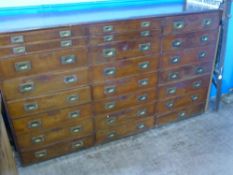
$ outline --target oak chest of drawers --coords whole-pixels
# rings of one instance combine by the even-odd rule
[[[113,20],[81,23],[59,27],[46,27],[42,25],[41,29],[18,30],[13,32],[4,32],[0,34],[0,74],[1,86],[8,115],[17,149],[20,154],[23,164],[30,164],[113,140],[200,114],[206,109],[218,38],[221,15],[221,11],[217,10],[201,10],[165,15],[154,15]]]

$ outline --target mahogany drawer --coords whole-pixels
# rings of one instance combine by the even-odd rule
[[[202,63],[194,64],[190,65],[182,66],[184,67],[175,68],[167,70],[161,71],[159,73],[159,83],[161,84],[175,81],[179,80],[180,81],[187,79],[194,78],[198,76],[203,76],[206,74],[210,74],[212,70],[213,64],[213,62],[204,62]]]
[[[16,135],[17,139],[17,142],[19,146],[21,151],[25,151],[29,149],[35,149],[40,148],[43,146],[47,146],[51,144],[59,143],[63,140],[72,139],[77,139],[90,135],[94,132],[93,125],[93,119],[89,118],[91,119],[88,119],[82,120],[76,123],[77,122],[71,122],[65,126],[56,128],[50,131],[46,131],[46,132],[41,131],[36,133],[29,133],[20,135]]]
[[[147,39],[133,40],[117,42],[112,44],[106,44],[94,47],[91,47],[90,50],[89,55],[93,64],[97,64],[113,62],[120,60],[125,60],[129,58],[133,58],[137,57],[150,55],[155,54],[159,54],[160,50],[160,43],[159,39],[154,38],[156,39]]]
[[[32,150],[20,153],[22,160],[23,164],[26,165],[46,160],[59,156],[72,152],[77,151],[90,147],[94,145],[94,139],[93,135],[82,139],[78,139],[64,142],[52,145],[53,146],[45,147],[40,149]]]
[[[155,87],[157,84],[157,72],[152,72],[154,73],[148,73],[140,75],[133,76],[121,79],[107,81],[103,83],[95,84],[93,86],[93,96],[94,100],[98,100],[100,99],[109,97],[114,96],[118,96],[122,94],[144,89]]]
[[[93,36],[102,34],[102,35],[106,34],[117,33],[123,33],[131,31],[140,30],[154,29],[161,30],[161,19],[159,18],[144,18],[140,19],[132,20],[127,20],[108,22],[99,23],[91,24],[88,26],[90,34]]]
[[[216,43],[219,30],[207,30],[205,31],[197,32],[182,34],[170,35],[164,36],[162,43],[163,43],[162,46],[164,52],[169,51],[176,51],[195,47],[206,46],[211,44]]]
[[[163,85],[159,86],[158,96],[159,96],[158,98],[162,100],[163,99],[170,98],[176,96],[180,96],[184,94],[191,93],[189,92],[195,91],[199,89],[208,88],[210,83],[210,74],[204,76],[195,78],[189,80],[181,81],[183,82],[169,83],[171,84]]]
[[[178,51],[174,51],[166,53],[163,54],[160,59],[159,69],[161,70],[186,65],[194,63],[202,62],[213,61],[213,60],[215,56],[215,51],[216,45],[212,45],[210,46],[202,47],[187,49],[177,52]]]
[[[126,76],[145,73],[152,72],[156,71],[158,68],[158,55],[154,55],[152,56],[135,58],[127,60],[121,61],[119,61],[115,63],[111,63],[98,65],[91,67],[91,75],[93,83],[104,82],[102,81],[112,80]]]
[[[2,86],[4,92],[5,100],[9,100],[28,97],[41,95],[55,92],[60,90],[67,89],[88,84],[88,68],[81,68],[77,69],[74,69],[70,71],[60,72],[50,72],[50,73],[24,77],[5,80],[3,81]]]
[[[27,43],[32,43],[37,42],[48,41],[58,39],[64,39],[74,37],[81,37],[86,35],[86,26],[82,25],[78,25],[80,26],[63,27],[47,29],[33,30],[29,31],[12,33],[2,34],[0,36],[0,47],[8,45],[13,45]]]
[[[200,104],[189,106],[185,108],[179,109],[175,111],[168,114],[162,115],[157,117],[156,120],[156,124],[157,126],[161,126],[170,123],[175,122],[181,120],[186,119],[193,116],[198,115],[204,112],[205,110],[205,103],[200,103]]]
[[[153,101],[156,99],[157,93],[155,88],[151,88],[153,89],[144,90],[139,92],[135,92],[130,94],[123,95],[115,97],[108,98],[103,100],[99,100],[94,102],[94,110],[96,114],[105,113],[106,113],[119,110],[124,108],[136,105],[138,105]]]
[[[168,113],[175,110],[180,108],[189,106],[190,105],[196,105],[194,104],[205,102],[207,99],[207,95],[209,88],[204,88],[187,94],[182,96],[174,97],[172,98],[159,101],[158,102],[156,107],[156,111],[157,115],[161,115],[165,113]]]
[[[75,48],[70,48],[53,51],[40,53],[31,55],[26,55],[10,57],[11,58],[0,59],[0,78],[5,79],[3,78],[18,77],[28,75],[36,74],[44,72],[52,71],[57,70],[67,70],[80,67],[84,67],[88,65],[87,48],[85,47],[79,47]]]
[[[215,29],[219,27],[220,15],[220,13],[218,12],[214,12],[212,13],[193,14],[187,15],[181,15],[165,17],[164,20],[164,28],[163,35],[172,34],[170,33],[175,34],[188,32],[204,30],[211,29]]]
[[[147,118],[139,119],[135,120],[123,125],[121,125],[104,130],[98,130],[96,133],[96,142],[99,143],[106,142],[118,139],[132,134],[147,130],[148,129],[153,127],[154,125],[154,117],[145,117]]]
[[[154,115],[155,110],[154,109],[155,103],[148,103],[146,104],[140,105],[121,110],[120,111],[112,112],[104,114],[97,115],[95,118],[95,124],[96,130],[99,130],[110,129],[113,127],[121,125],[128,122],[133,121],[136,119],[144,118],[150,116]]]
[[[18,136],[19,135],[27,133],[33,133],[42,131],[46,130],[50,130],[64,125],[66,123],[71,122],[75,122],[75,123],[79,122],[84,119],[92,117],[92,109],[90,104],[84,104],[86,105],[81,105],[63,109],[54,110],[43,113],[37,114],[30,116],[16,119],[12,120],[12,124],[15,132]]]
[[[74,106],[87,103],[91,101],[90,89],[89,85],[85,87],[79,88],[75,88],[70,90],[62,91],[45,96],[41,96],[29,98],[22,99],[20,100],[8,101],[7,104],[8,111],[10,115],[8,116],[12,119],[23,116],[28,115],[29,115],[41,112],[48,111],[61,108],[72,106]]]

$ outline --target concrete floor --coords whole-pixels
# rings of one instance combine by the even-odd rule
[[[200,116],[174,124],[169,125],[158,129],[154,129],[144,133],[100,146],[83,151],[58,158],[24,168],[19,166],[19,171],[21,175],[233,175],[233,105],[223,105],[218,113],[210,112]]]

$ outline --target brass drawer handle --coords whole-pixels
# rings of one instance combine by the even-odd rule
[[[192,95],[194,96],[191,96],[191,98],[193,102],[198,100],[200,98],[196,95]]]
[[[110,139],[112,139],[116,137],[117,135],[118,134],[114,131],[111,132],[110,131],[107,135],[107,138]]]
[[[69,76],[65,76],[64,79],[64,83],[68,84],[77,82],[78,80],[77,76],[75,75],[71,75]]]
[[[104,26],[103,28],[103,32],[112,32],[114,28],[112,25],[107,25],[109,26]]]
[[[43,142],[44,142],[45,139],[43,135],[35,137],[32,138],[32,143],[35,144],[39,144]]]
[[[70,37],[71,35],[71,31],[70,30],[66,30],[64,31],[60,31],[59,34],[61,38]]]
[[[76,56],[74,55],[66,55],[68,56],[63,56],[60,58],[62,66],[63,65],[72,64],[76,62]]]
[[[141,109],[137,111],[137,116],[140,117],[147,115],[147,109]]]
[[[80,111],[78,110],[79,111],[70,112],[69,114],[69,118],[73,118],[72,119],[80,117]]]
[[[180,20],[181,21],[177,21],[173,22],[173,29],[176,30],[182,30],[185,26],[185,25],[184,21]]]
[[[137,100],[138,98],[138,101],[142,101],[140,102],[145,101],[148,99],[148,95],[146,94],[144,95],[138,96]]]
[[[61,41],[60,44],[62,48],[65,48],[73,46],[72,45],[72,40],[63,40],[65,41]]]
[[[147,37],[151,35],[150,31],[143,31],[140,33],[141,37]]]
[[[108,42],[113,41],[114,37],[113,35],[107,35],[105,36],[104,37],[104,42]]]
[[[22,47],[17,47],[13,48],[13,53],[16,54],[22,54],[26,52],[26,49],[23,45]]]
[[[27,112],[34,111],[38,109],[38,104],[36,103],[27,103],[29,104],[24,104],[24,110]]]
[[[84,141],[79,141],[72,143],[72,149],[79,149],[84,147]]]
[[[203,51],[201,51],[198,55],[199,58],[202,59],[206,57],[207,56],[207,52]]]
[[[183,120],[186,116],[186,112],[182,111],[183,112],[179,112],[178,115],[178,120]]]
[[[192,87],[195,89],[200,88],[202,85],[202,81],[196,81],[192,83]]]
[[[32,66],[31,67],[31,62],[29,61],[22,61],[24,62],[19,62],[15,63],[15,68],[16,72],[20,72],[27,71],[31,70]]]
[[[34,83],[33,82],[29,82],[27,83],[21,84],[19,88],[21,93],[23,93],[30,92],[34,90]]]
[[[114,76],[116,73],[116,68],[114,67],[110,67],[112,68],[105,68],[104,71],[104,75],[107,76]]]
[[[147,86],[149,83],[149,79],[141,79],[143,80],[139,80],[138,83],[139,86]]]
[[[175,87],[170,87],[172,88],[167,88],[167,93],[168,95],[172,95],[176,94],[177,90],[177,88]]]
[[[110,102],[105,104],[105,109],[110,110],[116,107],[116,102]]]
[[[143,21],[142,23],[141,21],[141,27],[143,28],[147,28],[151,26],[151,22],[147,21]]]
[[[146,128],[146,127],[144,123],[139,124],[137,125],[137,129],[141,130],[145,128]]]
[[[166,102],[166,106],[169,110],[170,109],[174,107],[174,102],[173,101],[170,101]]]
[[[202,43],[205,43],[209,41],[209,36],[207,35],[202,35],[200,39]]]
[[[103,49],[103,56],[106,58],[114,57],[116,54],[116,49],[114,48],[106,48],[108,49]]]
[[[71,95],[67,97],[68,102],[73,103],[79,100],[79,95]]]
[[[179,79],[179,72],[170,72],[169,75],[169,80],[175,80]]]
[[[36,157],[34,158],[39,158],[37,159],[47,157],[47,150],[42,150],[40,151],[35,152],[34,156]]]
[[[11,43],[14,44],[23,43],[24,41],[24,36],[20,35],[16,36],[12,36],[11,39]]]
[[[196,73],[197,75],[205,73],[205,69],[202,67],[197,67],[195,71],[195,75]]]
[[[41,120],[32,120],[34,121],[29,121],[28,124],[28,128],[32,129],[35,128],[40,128],[42,124]]]
[[[145,43],[143,44],[139,44],[139,47],[140,51],[147,51],[151,49],[151,43]]]
[[[202,23],[204,27],[208,27],[212,25],[212,19],[210,18],[207,18],[203,19]]]
[[[183,44],[182,41],[177,39],[178,40],[175,40],[172,42],[172,46],[175,48],[180,48],[182,45]]]
[[[80,126],[77,126],[70,128],[71,133],[75,133],[73,134],[80,133],[82,130],[82,126],[78,125]]]
[[[108,125],[114,124],[116,121],[116,117],[107,116],[106,121]]]
[[[110,87],[105,87],[104,93],[108,95],[109,94],[114,94],[116,91],[116,86],[108,86]]]
[[[170,58],[170,63],[172,64],[176,64],[180,63],[181,57],[179,56],[175,56]]]
[[[148,61],[140,63],[138,65],[140,69],[144,70],[149,68],[150,66],[150,62]]]

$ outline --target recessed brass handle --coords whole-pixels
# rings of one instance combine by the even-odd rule
[[[112,32],[114,28],[112,25],[107,25],[109,26],[104,26],[103,28],[103,32]]]
[[[175,87],[170,87],[172,88],[167,88],[167,93],[168,95],[172,95],[176,94],[177,90],[177,88]]]
[[[118,134],[114,131],[111,132],[110,131],[107,135],[107,138],[110,139],[112,139],[116,137],[117,135]]]
[[[178,114],[178,120],[183,120],[186,116],[186,112],[184,111],[180,112]]]
[[[147,37],[151,35],[150,31],[143,31],[140,33],[141,37]]]
[[[205,43],[209,41],[209,36],[207,35],[202,35],[200,39],[202,43]]]
[[[64,83],[69,84],[74,83],[78,81],[78,79],[76,75],[68,75],[70,76],[65,76],[64,79]]]
[[[144,123],[141,123],[137,125],[137,129],[139,129],[140,130],[145,128],[146,127]]]
[[[65,48],[73,46],[72,45],[72,40],[63,40],[65,41],[61,41],[60,44],[62,48]]]
[[[142,23],[141,21],[141,27],[143,28],[147,28],[151,26],[151,22],[147,21],[143,21]]]
[[[174,101],[169,101],[167,103],[166,101],[166,106],[169,110],[170,109],[174,107]]]
[[[61,38],[70,37],[71,35],[71,31],[70,30],[66,30],[64,31],[60,31],[59,34]]]
[[[68,56],[63,56],[60,58],[62,66],[63,65],[72,64],[76,62],[76,56],[74,55],[66,55]]]
[[[44,142],[45,139],[43,135],[35,137],[32,137],[32,143],[35,144],[39,144],[43,142]]]
[[[150,62],[148,61],[144,62],[142,62],[138,64],[139,68],[143,70],[148,69],[150,66]]]
[[[116,117],[107,116],[106,121],[108,125],[114,124],[116,121]]]
[[[179,79],[179,72],[170,72],[169,75],[169,80],[175,80]]]
[[[110,102],[105,104],[105,109],[110,110],[116,107],[116,102]]]
[[[144,95],[142,95],[137,97],[138,101],[146,101],[148,99],[148,95],[146,94]]]
[[[212,19],[210,18],[206,18],[202,20],[204,21],[202,23],[204,27],[208,27],[212,25]]]
[[[103,49],[103,56],[106,58],[110,58],[115,56],[116,54],[116,49],[114,48],[106,48],[108,49]]]
[[[147,109],[141,109],[137,111],[137,116],[140,117],[147,115]]]
[[[105,68],[104,71],[104,75],[107,76],[114,76],[116,73],[116,68],[115,67],[111,67],[109,68]]]
[[[29,104],[24,104],[24,110],[27,112],[34,111],[38,109],[39,107],[37,103],[27,103]]]
[[[79,141],[72,143],[72,149],[79,149],[84,147],[84,141]]]
[[[68,102],[73,103],[79,100],[79,95],[71,95],[67,97]]]
[[[31,68],[31,62],[29,61],[22,61],[24,62],[19,62],[15,63],[15,68],[16,72],[22,72],[31,70],[32,66]]]
[[[172,43],[172,47],[176,48],[180,48],[182,45],[183,44],[181,40],[177,39],[178,40],[174,40]]]
[[[179,56],[175,56],[170,58],[170,63],[172,64],[176,64],[180,63],[181,57]]]
[[[21,84],[20,84],[19,88],[21,93],[23,93],[30,92],[34,90],[34,82],[29,82]]]
[[[114,94],[116,91],[116,86],[108,86],[110,87],[105,87],[104,89],[104,93],[108,95],[110,94]]]
[[[80,111],[78,110],[79,111],[74,111],[69,113],[69,118],[73,118],[71,119],[76,118],[80,117]]]
[[[74,134],[79,133],[80,133],[82,129],[82,126],[80,124],[79,126],[71,127],[70,129],[71,133],[76,133]]]
[[[22,54],[26,52],[26,48],[23,46],[19,47],[17,47],[13,48],[13,53],[16,54]]]
[[[199,58],[202,59],[206,57],[207,56],[207,52],[203,51],[201,51],[198,55]]]
[[[146,78],[146,79],[139,80],[138,83],[139,86],[147,86],[149,83],[149,79]]]
[[[151,43],[145,43],[143,44],[139,44],[139,47],[140,51],[147,51],[151,49]]]
[[[197,101],[199,99],[198,95],[192,95],[191,97],[192,101]]]
[[[47,153],[48,155],[47,150],[43,150],[35,152],[34,156],[36,157],[34,158],[39,158],[37,159],[47,157]]]
[[[35,128],[40,128],[42,124],[41,120],[32,120],[34,121],[29,121],[28,124],[28,128],[32,129]]]
[[[17,36],[12,36],[11,39],[11,43],[14,44],[23,43],[24,41],[24,36],[23,35],[19,35]]]
[[[195,89],[200,88],[202,85],[202,81],[196,81],[192,83],[192,87]]]
[[[185,26],[185,25],[184,21],[180,20],[181,21],[177,21],[173,22],[173,29],[176,30],[182,30]]]
[[[202,67],[197,67],[195,71],[195,75],[196,73],[197,75],[205,73],[205,69]]]
[[[107,35],[105,36],[104,37],[104,41],[107,42],[113,41],[114,37],[113,35]]]

